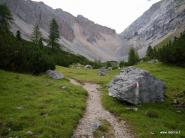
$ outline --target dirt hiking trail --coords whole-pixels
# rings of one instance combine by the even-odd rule
[[[74,133],[73,138],[93,138],[93,133],[94,129],[93,125],[96,125],[97,120],[107,120],[111,125],[114,130],[114,132],[115,138],[133,138],[133,137],[129,132],[124,121],[119,121],[116,117],[106,110],[103,107],[101,103],[101,95],[99,91],[97,90],[99,87],[99,85],[90,83],[86,83],[83,85],[76,81],[77,80],[70,79],[70,82],[75,85],[82,86],[88,93],[87,105],[85,113],[83,117],[80,121],[77,128]]]

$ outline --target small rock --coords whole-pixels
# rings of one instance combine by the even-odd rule
[[[97,130],[101,125],[101,122],[99,120],[95,120],[92,124],[92,126],[93,132]]]
[[[63,86],[62,89],[66,89],[66,86]]]
[[[29,135],[33,135],[33,132],[31,131],[27,131],[26,134]]]
[[[60,86],[59,88],[62,89],[66,89],[68,87],[64,86]]]
[[[11,128],[8,128],[8,131],[11,131]]]
[[[21,106],[17,106],[16,109],[21,110],[24,108]]]
[[[175,112],[180,113],[182,112],[179,110]]]
[[[53,79],[58,80],[59,79],[63,79],[64,78],[64,74],[62,73],[58,73],[58,72],[51,70],[49,70],[46,72],[48,75],[49,76]]]
[[[133,111],[137,112],[138,110],[138,108],[133,108]]]
[[[138,110],[138,108],[134,107],[136,108],[126,108],[126,110],[133,111],[137,112]]]
[[[94,68],[90,65],[86,65],[85,68],[87,69],[91,69]]]
[[[112,71],[112,67],[108,67],[108,70]]]
[[[100,76],[105,76],[107,72],[106,68],[105,67],[101,67],[103,68],[100,68],[98,72]]]
[[[173,102],[173,104],[177,104],[177,99],[174,99]]]
[[[150,132],[150,134],[154,135],[155,133],[154,132]]]
[[[151,64],[155,64],[160,62],[156,59],[154,59],[147,62],[147,63]]]

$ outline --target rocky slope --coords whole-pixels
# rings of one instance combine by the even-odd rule
[[[99,25],[80,15],[76,17],[66,12],[61,9],[53,9],[41,2],[34,2],[30,0],[0,0],[0,3],[6,3],[10,9],[13,14],[14,19],[14,23],[12,25],[12,30],[14,33],[19,29],[22,33],[25,39],[30,39],[32,28],[35,23],[39,24],[43,34],[44,38],[48,37],[49,28],[49,24],[52,18],[55,18],[59,24],[60,32],[61,37],[59,41],[62,46],[62,48],[73,53],[82,55],[90,59],[95,60],[100,60],[102,61],[126,59],[128,54],[129,47],[135,47],[139,52],[140,56],[144,56],[148,45],[154,46],[167,38],[171,38],[177,35],[184,30],[185,26],[185,0],[162,0],[155,4],[132,24],[122,33],[119,35],[112,29]]]
[[[0,3],[6,3],[10,9],[12,13],[14,18],[14,22],[12,25],[12,30],[14,33],[18,30],[20,30],[24,37],[24,38],[29,39],[32,31],[32,28],[35,23],[39,24],[43,34],[44,38],[47,38],[49,30],[49,24],[52,18],[55,18],[59,24],[60,33],[61,37],[59,41],[63,46],[62,48],[73,53],[82,55],[90,59],[103,60],[101,61],[113,60],[117,60],[121,57],[116,53],[123,45],[122,41],[119,36],[115,31],[111,29],[97,24],[80,15],[76,17],[66,12],[61,9],[53,9],[41,2],[36,2],[29,0],[0,0]]]
[[[141,56],[143,56],[149,44],[150,45],[154,46],[157,44],[167,38],[170,37],[177,35],[185,29],[185,0],[163,0],[155,4],[139,18],[132,24],[122,33],[121,34],[122,38],[127,44],[128,45],[134,47],[138,49]]]

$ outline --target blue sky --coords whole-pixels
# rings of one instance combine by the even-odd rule
[[[123,31],[127,27],[135,20],[145,12],[153,4],[161,0],[33,0],[36,1],[42,1],[46,4],[54,8],[60,8],[74,15],[74,16],[81,15],[82,15],[88,18],[96,23],[109,27],[116,30],[119,33]]]

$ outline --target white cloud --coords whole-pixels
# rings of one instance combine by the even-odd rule
[[[54,8],[60,8],[76,16],[80,14],[99,24],[115,29],[119,34],[121,32],[140,16],[154,3],[159,1],[161,0],[33,0],[36,1],[42,1],[48,5]]]

